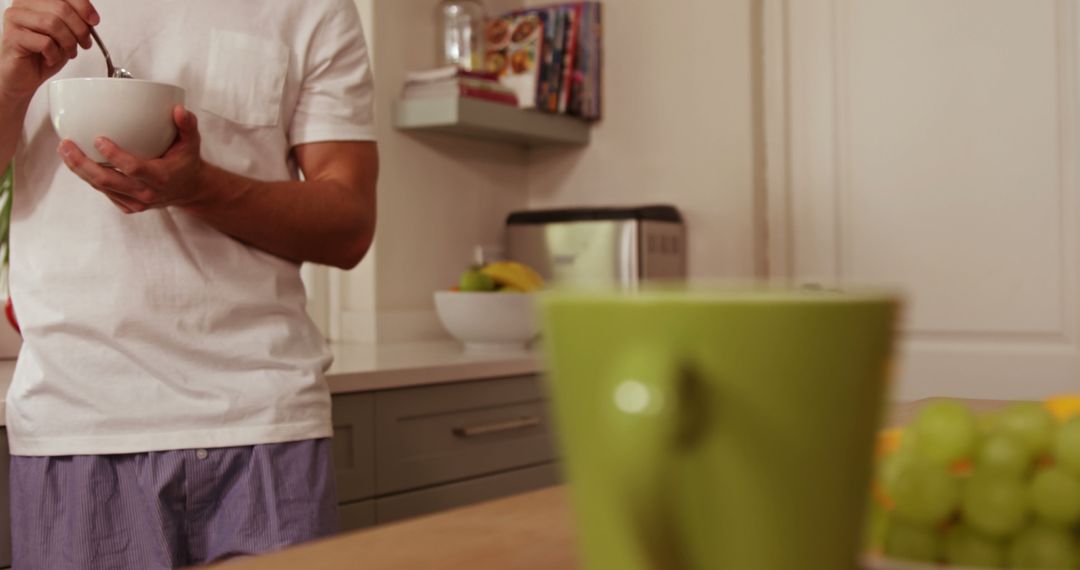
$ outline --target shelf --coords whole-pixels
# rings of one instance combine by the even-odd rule
[[[520,144],[527,146],[558,145],[586,145],[590,139],[590,124],[577,118],[525,110],[508,105],[467,98],[419,99],[397,101],[395,111],[395,125],[399,130],[440,133]]]

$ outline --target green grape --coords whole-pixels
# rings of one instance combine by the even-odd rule
[[[910,523],[930,526],[943,522],[958,506],[960,495],[960,486],[958,481],[952,477],[945,466],[925,460],[916,459],[903,466],[897,475],[891,497],[895,502],[895,515]]]
[[[1026,402],[1013,404],[1001,412],[996,423],[995,432],[1000,433],[1007,433],[1015,436],[1025,443],[1033,454],[1037,456],[1049,451],[1055,436],[1056,421],[1050,412],[1039,404]]]
[[[985,536],[966,526],[960,526],[950,530],[946,536],[945,545],[945,561],[952,565],[985,568],[1005,568],[1008,556],[1008,551],[1005,543]]]
[[[948,464],[971,456],[978,433],[976,419],[969,409],[957,402],[949,400],[934,401],[923,408],[909,430],[916,435],[918,452],[927,459]]]
[[[997,430],[998,423],[1001,413],[996,411],[994,412],[987,412],[980,415],[976,419],[979,429],[981,435],[986,436],[995,433]]]
[[[912,449],[903,447],[890,455],[886,456],[879,465],[878,469],[877,478],[887,495],[891,497],[895,495],[896,483],[900,475],[908,465],[917,459]]]
[[[869,506],[864,523],[864,548],[866,551],[875,552],[883,550],[887,534],[889,523],[889,517],[887,512],[872,499],[867,502]]]
[[[935,529],[928,527],[923,527],[893,520],[887,530],[885,544],[885,553],[887,557],[899,560],[904,560],[916,562],[935,562],[940,558],[942,546],[941,536]]]
[[[1025,530],[1015,538],[1010,548],[1010,563],[1013,568],[1029,570],[1073,570],[1080,564],[1080,553],[1074,540],[1068,531],[1059,528],[1036,525]]]
[[[1027,522],[1029,514],[1028,488],[1025,483],[1013,478],[977,473],[968,480],[963,493],[962,508],[965,521],[974,529],[991,537],[1002,538],[1015,534],[1023,528]]]
[[[913,430],[909,429],[904,431],[900,439],[899,446],[895,453],[914,453],[918,445],[918,434]]]
[[[1027,446],[1015,436],[998,432],[989,436],[982,440],[977,448],[974,464],[976,472],[987,474],[1021,478],[1029,471],[1033,463],[1034,456]]]
[[[1080,521],[1080,481],[1069,472],[1059,466],[1038,472],[1030,483],[1030,497],[1032,509],[1042,520],[1054,524],[1068,526]]]
[[[1080,416],[1076,416],[1067,422],[1059,429],[1055,441],[1054,451],[1058,464],[1070,471],[1075,475],[1080,476]]]

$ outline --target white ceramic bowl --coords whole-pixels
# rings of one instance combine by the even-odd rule
[[[107,137],[122,148],[141,158],[148,159],[160,157],[174,142],[176,130],[172,115],[174,107],[185,102],[185,91],[179,87],[162,83],[133,79],[93,78],[53,80],[49,85],[49,98],[52,123],[61,139],[71,139],[91,159],[101,163],[106,162],[93,146],[94,140],[100,136]]]
[[[528,346],[538,335],[538,325],[535,313],[534,295],[521,293],[469,292],[440,291],[434,294],[437,313],[443,325],[452,336],[464,343],[467,352],[511,352],[527,350]]]

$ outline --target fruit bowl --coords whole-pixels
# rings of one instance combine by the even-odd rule
[[[527,350],[529,345],[538,335],[539,330],[534,308],[534,295],[528,293],[439,291],[435,293],[436,311],[443,326],[452,336],[463,343],[467,352],[478,353],[507,352],[521,352]]]

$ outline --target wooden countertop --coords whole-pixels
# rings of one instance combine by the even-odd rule
[[[575,544],[565,490],[559,487],[548,489],[342,536],[261,557],[231,561],[214,567],[223,570],[354,570],[358,568],[408,570],[505,568],[519,570],[556,570],[576,568]]]
[[[557,487],[341,536],[262,557],[233,561],[214,568],[225,570],[350,570],[365,568],[384,570],[504,568],[518,570],[559,570],[577,568],[575,542],[566,492],[562,487]],[[928,400],[894,405],[886,424],[904,425]],[[966,400],[967,404],[976,411],[989,411],[1003,407],[1007,402],[984,400]]]

